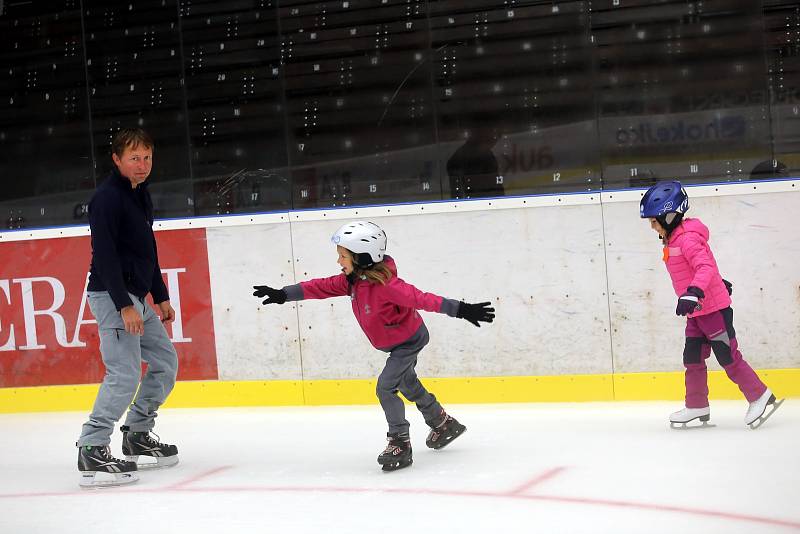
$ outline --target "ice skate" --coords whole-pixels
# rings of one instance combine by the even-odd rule
[[[389,442],[384,450],[377,459],[378,463],[382,465],[382,470],[387,472],[409,467],[412,463],[412,450],[408,433],[401,434],[395,433],[387,433],[387,438]]]
[[[78,453],[78,469],[80,473],[79,485],[84,488],[95,488],[126,485],[138,481],[137,467],[135,463],[114,458],[111,454],[108,446],[80,446]]]
[[[124,426],[120,428],[123,432],[122,450],[126,460],[133,462],[141,469],[161,468],[173,466],[178,463],[178,451],[176,446],[162,443],[152,437],[149,432],[136,432],[130,431],[128,427]]]
[[[426,441],[426,446],[433,449],[440,449],[444,447],[460,435],[465,432],[466,428],[455,419],[447,414],[442,409],[442,413],[438,421],[431,425],[431,430],[428,435]]]
[[[752,429],[757,429],[770,417],[785,400],[776,401],[776,397],[772,393],[768,387],[760,398],[750,404],[745,417],[745,422]],[[770,408],[768,412],[765,411]]]
[[[710,407],[705,407],[703,408],[685,408],[671,414],[670,417],[670,427],[674,429],[680,429],[680,430],[696,428],[714,427],[715,425],[709,424],[710,416]],[[697,425],[688,425],[690,422],[699,419],[701,424]]]

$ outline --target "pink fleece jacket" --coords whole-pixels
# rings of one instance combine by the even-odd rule
[[[360,326],[374,347],[381,349],[387,349],[408,340],[424,323],[417,310],[446,313],[454,317],[459,303],[434,294],[423,292],[397,277],[397,269],[394,260],[387,255],[383,261],[393,274],[391,280],[384,285],[358,279],[351,285],[344,273],[331,277],[311,280],[299,283],[303,299],[323,299],[331,297],[350,295],[353,312]]]
[[[709,314],[728,307],[731,303],[731,299],[724,284],[712,252],[708,244],[709,230],[699,219],[687,218],[670,234],[668,246],[664,250],[664,260],[677,296],[684,294],[689,286],[699,287],[706,295],[700,302],[702,309],[688,316],[695,317]]]

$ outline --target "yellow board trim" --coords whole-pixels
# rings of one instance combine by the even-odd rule
[[[615,400],[627,401],[634,400],[684,400],[684,372],[662,372],[660,373],[623,373],[614,375],[614,382]],[[791,397],[800,397],[800,369],[772,369],[756,371],[758,375],[768,386],[778,398]],[[744,398],[736,385],[726,375],[723,371],[708,371],[709,398],[720,400],[738,400]]]
[[[425,385],[444,403],[588,402],[599,401],[682,400],[684,396],[683,372],[659,372],[655,373],[630,373],[593,375],[477,377],[457,378],[422,378]],[[376,381],[372,379],[350,379],[346,380],[204,381],[179,381],[164,406],[169,408],[206,407],[332,405],[376,404],[375,387]],[[70,411],[91,411],[99,386],[95,384],[14,388],[0,388],[0,413]],[[800,369],[774,369],[757,372],[778,397],[800,397]],[[709,371],[710,399],[743,399],[742,394],[722,371]]]

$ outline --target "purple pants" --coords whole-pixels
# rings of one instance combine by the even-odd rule
[[[686,395],[685,404],[687,408],[702,408],[708,406],[707,368],[705,362],[712,350],[729,378],[736,383],[748,402],[756,401],[767,389],[755,372],[743,358],[739,350],[733,326],[733,310],[729,307],[703,316],[688,318],[686,328],[686,342],[683,358],[685,369],[685,379]]]

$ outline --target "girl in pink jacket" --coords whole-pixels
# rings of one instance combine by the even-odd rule
[[[708,243],[709,231],[700,220],[682,217],[689,207],[687,193],[678,181],[658,182],[644,194],[640,204],[640,217],[649,219],[651,226],[659,235],[664,246],[663,258],[678,299],[676,314],[687,317],[685,346],[683,356],[686,389],[685,408],[672,414],[670,418],[671,427],[685,428],[688,422],[699,419],[704,427],[710,419],[708,395],[706,360],[712,351],[730,379],[737,384],[749,403],[744,423],[756,429],[775,411],[782,401],[776,403],[776,398],[741,355],[735,335],[731,302],[732,284],[722,279]],[[772,409],[765,415],[768,405]]]
[[[408,423],[403,402],[397,395],[399,391],[420,410],[431,429],[425,443],[432,449],[441,449],[465,431],[465,426],[446,413],[433,394],[426,390],[415,373],[418,354],[429,341],[429,335],[418,310],[437,312],[464,319],[479,327],[481,322],[493,322],[494,311],[489,302],[470,304],[423,292],[399,278],[394,260],[385,254],[387,241],[385,232],[372,222],[357,221],[343,225],[332,237],[332,242],[337,246],[338,260],[342,273],[331,277],[311,280],[277,289],[266,286],[254,286],[254,296],[265,297],[264,304],[345,296],[350,296],[353,312],[360,326],[374,347],[389,354],[386,364],[377,381],[376,393],[384,411],[389,428],[387,436],[389,443],[377,459],[385,472],[409,466],[413,462]]]

